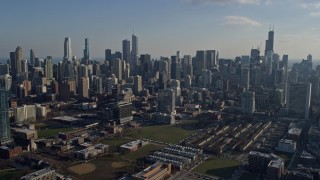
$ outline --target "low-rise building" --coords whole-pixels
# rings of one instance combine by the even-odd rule
[[[295,142],[291,140],[286,139],[282,139],[278,142],[278,146],[276,148],[277,151],[289,153],[294,153],[294,152],[296,148],[296,142]]]
[[[132,180],[155,180],[166,179],[171,176],[172,171],[171,164],[167,164],[159,162],[157,162],[152,165],[148,167],[142,171],[136,174],[132,175]]]
[[[6,159],[10,159],[22,153],[22,148],[18,146],[14,147],[0,146],[0,158]]]
[[[96,144],[96,145],[88,147],[82,150],[78,151],[75,152],[78,159],[80,159],[85,160],[90,159],[99,155],[102,154],[106,153],[108,150],[109,146],[104,144]]]
[[[135,140],[137,141],[132,141],[128,143],[124,144],[120,146],[120,151],[123,152],[132,152],[137,150],[143,146],[149,143],[147,142],[149,141]]]
[[[53,170],[49,168],[47,168],[31,173],[20,178],[20,180],[45,180],[43,179],[48,180],[56,180],[56,177],[55,170]]]

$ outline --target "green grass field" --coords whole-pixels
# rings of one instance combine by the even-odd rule
[[[73,128],[54,128],[50,129],[40,130],[38,132],[38,136],[39,138],[43,138],[51,136],[57,135],[61,132],[66,132],[74,130]]]
[[[208,159],[193,170],[193,172],[199,173],[202,174],[206,174],[221,177],[226,179],[231,177],[233,172],[238,168],[241,163],[238,161],[229,159],[215,158],[210,158]]]
[[[137,160],[145,157],[155,151],[160,150],[164,147],[163,146],[152,144],[148,144],[134,152],[128,153],[121,156],[121,158],[125,159],[126,160],[133,161],[137,161]]]
[[[113,150],[113,151],[117,150],[118,147],[122,145],[131,141],[133,140],[131,140],[126,138],[120,137],[114,137],[112,138],[108,138],[103,140],[102,143],[108,145],[109,145],[109,149]]]
[[[19,179],[22,175],[23,177],[23,172],[19,171],[15,169],[9,169],[11,170],[6,170],[0,171],[0,179],[6,180]]]
[[[171,126],[148,126],[139,128],[132,130],[126,134],[129,137],[136,139],[145,138],[152,139],[158,141],[175,144],[176,143],[188,136],[194,133],[196,131],[190,130],[186,130],[184,129]]]

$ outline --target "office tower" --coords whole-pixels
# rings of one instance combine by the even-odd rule
[[[247,90],[249,90],[250,76],[250,71],[248,67],[244,67],[246,68],[241,68],[241,86]]]
[[[286,109],[287,107],[287,112],[291,115],[295,115],[300,117],[304,117],[305,119],[309,119],[310,104],[312,91],[311,83],[307,82],[305,83],[292,83],[288,84],[287,102]]]
[[[20,81],[27,80],[28,80],[28,72],[29,74],[28,67],[28,61],[25,59],[21,61],[21,70],[20,77]]]
[[[79,83],[79,97],[82,98],[89,98],[89,78],[87,77],[81,77]]]
[[[260,85],[261,75],[260,77],[261,70],[259,66],[256,66],[252,68],[250,72],[250,80],[252,87],[256,87],[254,88],[260,87]]]
[[[90,59],[89,52],[89,39],[87,38],[85,38],[85,43],[84,56],[84,60],[87,61]]]
[[[183,68],[182,69],[183,73],[183,77],[187,77],[189,75],[191,77],[193,77],[193,72],[192,59],[191,55],[185,55],[183,58],[183,66],[182,64]]]
[[[206,59],[206,55],[205,51],[197,51],[196,54],[196,58],[194,62],[193,61],[194,65],[194,74],[197,75],[201,75],[202,71],[203,68],[204,70],[205,66]]]
[[[175,103],[176,105],[180,105],[181,104],[180,101],[181,91],[180,82],[179,80],[171,79],[170,82],[170,89],[173,89],[175,92],[175,96],[176,98]]]
[[[260,64],[260,50],[258,49],[251,49],[251,55],[250,53],[251,58],[251,60],[250,58],[251,63],[258,64]]]
[[[271,29],[268,33],[268,40],[266,40],[265,51],[265,56],[267,56],[267,53],[270,51],[274,51],[274,31],[272,30]]]
[[[6,91],[9,91],[9,93],[12,85],[12,78],[9,74],[5,74],[5,75],[0,76],[0,83],[1,87],[4,87]]]
[[[134,76],[133,88],[133,92],[136,96],[137,95],[142,91],[142,77],[138,75],[136,76]]]
[[[310,53],[307,57],[307,61],[313,62],[312,61],[312,55]]]
[[[112,59],[112,60],[117,58],[121,60],[123,60],[123,56],[121,52],[117,51],[116,51],[113,58]]]
[[[33,65],[34,65],[35,61],[35,52],[32,48],[30,51],[30,64]]]
[[[122,43],[122,48],[123,60],[127,62],[131,61],[130,60],[130,41],[128,40],[123,40]]]
[[[216,61],[216,51],[214,50],[207,50],[206,53],[206,63],[205,67],[208,69],[212,68],[217,64]]]
[[[198,79],[198,86],[206,88],[210,88],[212,83],[212,73],[211,71],[207,69],[203,69],[202,72],[201,77],[202,75],[202,79]]]
[[[113,60],[112,61],[112,65],[113,63],[112,69],[112,73],[115,74],[115,75],[118,79],[120,82],[122,79],[122,69],[123,69],[122,67],[123,63],[121,59],[117,58]]]
[[[105,91],[107,94],[111,94],[112,93],[113,83],[113,79],[111,78],[107,78],[105,81]]]
[[[148,54],[141,54],[140,57],[140,66],[141,74],[143,81],[147,81],[149,77],[149,73],[151,72],[151,56]]]
[[[51,56],[47,56],[47,57],[44,61],[45,66],[44,70],[45,76],[47,79],[53,79],[53,71],[52,58]]]
[[[243,114],[251,115],[252,114],[255,112],[255,92],[247,91],[242,93],[241,94],[241,110]]]
[[[2,75],[9,74],[10,73],[9,68],[9,64],[0,64],[0,77]]]
[[[0,81],[0,144],[3,145],[12,142],[10,130],[10,125],[8,109],[9,108],[8,106],[9,92],[5,86]]]
[[[312,91],[311,95],[312,99],[317,99],[319,96],[319,87],[320,89],[319,84],[320,82],[318,81],[320,81],[318,76],[312,76],[310,79],[310,81],[312,85],[312,89],[311,93]]]
[[[95,63],[92,65],[93,69],[92,74],[98,76],[102,75],[101,74],[100,65],[101,64]]]
[[[66,36],[64,43],[64,60],[71,61],[72,59],[72,55],[71,42],[71,38],[67,37]]]
[[[139,64],[139,52],[138,41],[138,37],[133,34],[132,37],[132,47],[130,63],[131,69],[132,74],[134,75],[138,74],[139,70],[138,68]]]
[[[283,55],[282,60],[282,64],[284,68],[285,73],[284,77],[285,75],[284,79],[286,84],[288,81],[288,55]]]
[[[132,37],[132,51],[131,52],[132,56],[133,56],[137,57],[139,54],[138,39],[138,37],[133,34]]]
[[[11,72],[12,72],[11,76],[13,77],[14,81],[19,80],[18,76],[19,78],[21,71],[21,62],[23,59],[22,48],[19,46],[17,47],[15,52],[11,52],[10,54],[11,66]]]
[[[93,89],[95,93],[102,94],[103,92],[103,81],[101,77],[93,76],[93,81],[92,79],[93,84],[92,82]]]
[[[272,69],[273,61],[273,51],[271,50],[267,52],[265,59],[266,59],[265,61],[266,65],[265,63],[266,69],[266,73],[267,75],[271,75],[272,73],[272,71],[273,67]]]
[[[250,56],[242,56],[241,61],[241,68],[250,68]]]
[[[111,49],[106,49],[105,52],[105,61],[106,61],[110,62],[112,59],[112,53]]]
[[[172,114],[175,112],[175,99],[176,99],[175,95],[175,91],[171,89],[160,89],[158,93],[158,111],[163,113]]]
[[[176,56],[171,56],[171,63],[172,61],[171,68],[171,79],[173,79],[180,80],[181,78],[182,65],[178,57]]]

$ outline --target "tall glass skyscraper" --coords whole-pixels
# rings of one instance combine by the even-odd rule
[[[71,61],[72,59],[72,55],[71,42],[71,38],[67,37],[66,36],[64,43],[64,60],[66,60]]]

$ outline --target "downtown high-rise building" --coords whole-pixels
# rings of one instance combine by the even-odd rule
[[[304,117],[305,119],[309,119],[310,109],[311,98],[312,90],[312,85],[309,81],[304,83],[289,83],[288,85],[287,102],[286,106],[288,114],[291,115],[295,115],[300,117]]]
[[[138,37],[133,34],[132,37],[132,48],[131,55],[135,57],[138,57],[139,53],[138,41]]]
[[[268,33],[268,39],[266,40],[265,51],[265,57],[269,51],[274,51],[274,30],[270,30]]]
[[[123,40],[122,43],[122,48],[123,60],[127,62],[131,61],[130,60],[130,41],[128,40]]]
[[[130,62],[131,69],[131,73],[134,75],[138,74],[138,70],[139,60],[139,52],[138,41],[138,37],[133,34],[132,37],[132,43],[131,58],[129,64]]]
[[[9,108],[8,105],[9,92],[1,83],[0,86],[0,144],[3,145],[12,142],[10,130],[10,125],[8,109]]]
[[[35,52],[32,48],[30,51],[30,64],[34,65],[35,63]]]
[[[247,91],[242,93],[241,94],[241,112],[244,114],[250,115],[254,113],[255,111],[255,92]]]
[[[47,56],[47,57],[44,61],[44,68],[45,66],[44,71],[45,77],[48,79],[53,79],[53,69],[52,58],[51,56]]]
[[[84,60],[84,61],[88,61],[90,59],[89,50],[89,39],[87,38],[85,38],[85,49],[83,50],[84,52],[84,58],[83,56]]]
[[[160,89],[158,93],[158,111],[164,113],[171,114],[175,112],[175,102],[176,98],[175,91],[172,89]]]
[[[70,37],[66,37],[64,43],[64,60],[66,60],[71,61],[72,59],[72,54],[71,43],[71,39]]]
[[[79,97],[82,98],[89,98],[89,78],[87,77],[81,77],[79,83]]]
[[[19,80],[20,80],[19,75],[20,77],[21,71],[21,62],[23,59],[23,54],[22,49],[19,45],[14,52],[10,52],[11,75],[12,76],[14,81]]]

